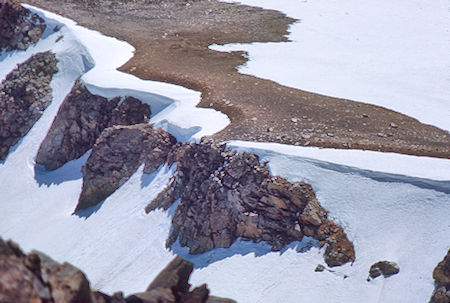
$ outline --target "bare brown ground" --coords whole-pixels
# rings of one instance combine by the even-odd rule
[[[222,3],[212,0],[137,0],[133,1],[87,0],[31,0],[27,2],[73,19],[85,26],[129,42],[136,48],[135,56],[120,69],[144,79],[162,81],[177,84],[203,92],[200,107],[211,107],[226,113],[232,122],[229,126],[213,136],[222,141],[235,139],[284,143],[288,144],[387,151],[408,154],[450,158],[450,136],[448,132],[429,125],[423,124],[412,118],[384,108],[344,99],[333,98],[282,86],[274,82],[238,73],[236,67],[246,62],[243,52],[223,53],[207,49],[209,44],[216,44],[278,41],[286,41],[287,29],[294,20],[278,12],[245,6]]]

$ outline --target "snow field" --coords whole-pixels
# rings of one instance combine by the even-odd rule
[[[248,5],[278,10],[289,16],[300,20],[289,28],[289,39],[293,42],[279,43],[232,44],[223,46],[211,45],[211,49],[223,51],[246,50],[249,54],[251,60],[239,68],[241,72],[272,80],[287,86],[321,94],[373,104],[397,111],[445,130],[450,131],[450,38],[450,3],[445,0],[439,0],[431,2],[424,0],[401,0],[397,1],[379,0],[360,1],[356,0],[343,1],[333,0],[244,0],[223,2],[237,2]]]
[[[122,290],[127,294],[144,290],[161,269],[177,254],[194,262],[196,268],[190,281],[196,286],[207,282],[212,294],[232,298],[240,302],[401,302],[427,302],[433,290],[432,270],[445,254],[450,244],[450,179],[447,160],[370,152],[321,150],[307,148],[234,141],[227,144],[236,150],[256,152],[262,161],[268,160],[271,172],[293,181],[306,181],[312,185],[321,204],[330,212],[330,216],[341,225],[355,245],[357,258],[354,264],[319,273],[313,272],[318,263],[324,264],[322,254],[316,243],[306,238],[300,243],[293,243],[281,252],[271,252],[267,245],[238,241],[229,249],[218,249],[193,257],[175,243],[172,252],[164,247],[169,232],[172,209],[145,214],[144,208],[167,183],[175,168],[164,166],[151,175],[142,174],[142,167],[120,188],[100,205],[78,216],[71,215],[77,203],[82,183],[80,169],[89,154],[50,173],[34,163],[34,157],[51,124],[62,101],[79,75],[91,91],[107,97],[130,95],[140,98],[152,106],[152,121],[164,127],[182,140],[198,140],[203,134],[211,134],[226,126],[228,119],[222,114],[211,110],[194,108],[200,93],[172,85],[142,80],[115,70],[132,56],[132,47],[125,43],[79,27],[72,21],[40,10],[47,22],[61,25],[61,32],[48,32],[44,39],[28,51],[4,54],[0,58],[0,80],[18,63],[24,61],[35,52],[51,49],[57,53],[59,71],[52,81],[53,102],[29,133],[15,146],[6,160],[0,164],[0,236],[14,239],[26,250],[35,249],[45,252],[59,261],[68,261],[86,272],[94,287],[106,292]],[[400,274],[387,279],[379,278],[371,282],[366,281],[370,265],[385,258],[400,264]],[[104,48],[117,51],[113,59],[103,60]],[[54,42],[61,33],[65,37],[59,42]]]

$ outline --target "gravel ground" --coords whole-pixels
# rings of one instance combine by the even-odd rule
[[[213,137],[221,141],[236,139],[325,147],[363,149],[446,158],[450,158],[450,136],[448,132],[429,125],[423,124],[412,118],[384,108],[349,100],[328,97],[282,86],[273,82],[237,73],[236,67],[246,62],[246,57],[244,52],[222,53],[208,49],[210,44],[286,41],[288,25],[296,21],[278,12],[234,4],[221,3],[214,0],[174,0],[170,1],[158,0],[113,1],[75,0],[60,1],[52,0],[32,0],[26,2],[60,14],[75,20],[85,26],[129,42],[136,48],[136,55],[120,69],[144,79],[155,80],[178,84],[202,92],[201,107],[212,107],[230,116],[231,124]]]

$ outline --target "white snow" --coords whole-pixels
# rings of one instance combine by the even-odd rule
[[[223,51],[244,50],[248,52],[251,60],[239,68],[240,72],[271,80],[287,86],[331,96],[349,99],[382,106],[413,117],[424,123],[431,124],[450,131],[450,3],[445,0],[428,1],[424,0],[369,0],[365,1],[351,0],[346,1],[330,0],[241,0],[243,4],[278,10],[300,21],[290,26],[289,43],[269,43],[235,44],[222,46],[212,45],[212,49]]]
[[[262,161],[268,160],[271,172],[293,181],[306,181],[312,185],[321,204],[330,212],[330,216],[343,227],[356,248],[355,264],[333,268],[334,272],[315,273],[314,268],[323,261],[322,252],[313,240],[305,239],[300,243],[294,243],[281,252],[271,252],[267,245],[238,241],[229,249],[218,249],[192,257],[176,244],[170,252],[164,244],[170,229],[170,219],[174,209],[145,214],[144,208],[160,191],[172,175],[175,167],[161,166],[158,171],[150,175],[143,174],[142,167],[120,188],[100,205],[77,216],[72,214],[81,190],[81,168],[89,153],[52,172],[35,165],[34,158],[63,99],[79,75],[92,92],[109,97],[128,95],[137,96],[150,104],[154,113],[152,120],[184,140],[197,140],[204,134],[212,134],[225,126],[228,120],[224,115],[212,110],[194,108],[200,94],[172,85],[146,81],[114,70],[132,56],[132,48],[125,43],[79,27],[72,21],[40,10],[47,22],[62,25],[60,33],[47,32],[45,39],[27,51],[3,54],[0,58],[0,80],[16,65],[36,52],[51,49],[57,53],[59,71],[52,81],[53,102],[33,128],[11,151],[7,159],[0,164],[0,236],[16,240],[25,250],[35,249],[43,251],[59,261],[68,261],[84,270],[95,288],[108,292],[122,290],[127,294],[144,290],[156,274],[177,254],[194,261],[196,268],[191,280],[195,286],[207,282],[213,294],[232,298],[242,302],[380,302],[426,302],[433,291],[432,270],[450,247],[450,199],[449,160],[358,151],[340,151],[235,141],[228,143],[233,149],[256,152]],[[371,282],[365,281],[371,264],[384,258],[400,264],[400,274],[387,279],[379,278]],[[103,58],[105,51],[117,54],[109,61]],[[65,37],[59,42],[54,42],[61,33]]]

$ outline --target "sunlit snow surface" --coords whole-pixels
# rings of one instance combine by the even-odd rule
[[[81,168],[89,154],[68,163],[56,171],[48,172],[34,163],[34,157],[64,97],[79,75],[91,91],[108,97],[129,94],[139,97],[150,104],[155,115],[151,118],[183,140],[197,140],[201,135],[215,133],[229,122],[225,116],[215,111],[195,108],[200,93],[172,85],[142,80],[114,70],[131,57],[133,48],[125,43],[77,26],[71,21],[45,12],[46,21],[52,25],[38,45],[25,52],[15,52],[0,56],[0,80],[18,63],[24,61],[34,53],[51,49],[56,52],[60,71],[52,80],[53,102],[33,128],[11,151],[6,161],[0,163],[0,235],[5,238],[14,238],[25,250],[38,249],[61,261],[69,261],[86,272],[95,288],[108,292],[122,290],[126,293],[142,291],[176,253],[194,262],[196,269],[191,280],[196,285],[207,283],[213,294],[232,298],[244,302],[427,302],[433,289],[432,270],[450,246],[450,173],[449,160],[376,153],[310,149],[274,144],[233,141],[228,145],[238,150],[256,152],[264,162],[268,159],[271,172],[294,181],[301,180],[312,184],[322,205],[330,211],[330,216],[343,227],[356,246],[356,263],[320,273],[314,272],[314,268],[323,261],[322,252],[311,239],[292,244],[281,252],[271,252],[267,245],[237,241],[230,249],[218,249],[192,257],[176,244],[171,252],[163,245],[170,229],[170,219],[173,209],[145,214],[144,208],[169,180],[175,168],[164,166],[152,175],[142,174],[142,167],[118,190],[99,206],[78,216],[72,215],[81,189]],[[366,281],[369,265],[385,258],[399,263],[401,270],[400,274],[387,279],[380,278],[371,282]],[[51,30],[58,23],[62,29],[54,34]],[[55,42],[59,35],[65,36],[61,41]]]
[[[398,111],[415,118],[424,123],[431,124],[450,131],[450,3],[446,0],[400,0],[394,1],[386,0],[243,0],[238,2],[244,4],[278,10],[300,21],[290,26],[289,43],[269,43],[235,44],[223,46],[212,45],[211,48],[224,51],[245,50],[249,52],[250,60],[245,66],[239,67],[241,72],[272,80],[284,85],[312,92],[374,104]]]

